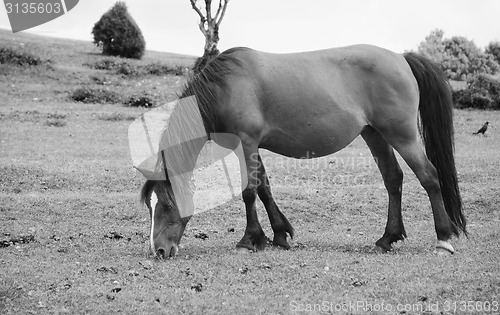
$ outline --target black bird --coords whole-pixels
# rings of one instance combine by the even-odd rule
[[[476,135],[480,133],[484,135],[487,130],[489,122],[488,121],[484,123],[484,125],[476,132],[472,134],[475,135]]]

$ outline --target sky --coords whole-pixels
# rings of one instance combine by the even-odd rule
[[[432,30],[441,29],[445,32],[445,37],[462,36],[474,41],[482,49],[495,40],[500,41],[500,0],[347,0],[230,0],[226,13],[220,28],[220,41],[218,46],[220,51],[237,46],[245,46],[264,51],[279,53],[305,51],[335,47],[361,43],[377,45],[398,52],[416,50],[418,46]],[[171,52],[198,56],[203,53],[204,38],[198,27],[199,17],[191,7],[189,0],[125,0],[130,13],[143,32],[148,50]],[[92,41],[91,31],[94,24],[117,0],[80,0],[77,6],[66,14],[54,20],[24,32],[43,35]],[[11,29],[5,7],[0,5],[0,28]]]

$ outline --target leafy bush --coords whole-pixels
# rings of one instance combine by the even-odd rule
[[[0,64],[12,64],[20,66],[37,66],[42,64],[45,62],[50,62],[47,60],[42,60],[41,58],[30,53],[29,52],[21,51],[8,47],[0,47]]]
[[[496,61],[500,64],[500,41],[496,41],[489,43],[489,44],[485,51],[488,54],[492,55]]]
[[[471,75],[475,75],[481,73],[493,74],[498,72],[500,65],[495,60],[493,56],[485,53],[472,42],[463,37],[453,37],[450,39],[445,41],[445,57],[442,66],[445,70],[449,78],[456,79],[466,79]]]
[[[145,66],[144,67],[147,74],[154,75],[179,75],[177,76],[186,75],[189,71],[189,69],[184,67],[178,66],[171,67],[160,63],[152,63]]]
[[[121,74],[127,76],[140,76],[141,74],[139,67],[132,65],[131,65],[127,63],[122,63],[118,68],[116,72],[119,74]]]
[[[123,113],[117,112],[112,113],[99,114],[96,119],[103,121],[114,121],[112,122],[119,121],[129,121],[133,120],[137,118],[136,116],[128,115]]]
[[[113,91],[104,89],[93,89],[84,87],[78,89],[73,92],[71,96],[70,96],[72,100],[79,102],[86,103],[120,103],[121,99],[119,94]]]
[[[46,126],[53,127],[63,127],[67,125],[67,121],[63,119],[57,118],[49,118],[45,123]]]
[[[150,96],[146,95],[132,95],[125,103],[125,105],[133,107],[144,107],[149,108],[154,107],[155,103],[153,99]]]
[[[462,108],[492,109],[500,110],[500,79],[488,75],[482,74],[474,77],[468,80],[468,85],[466,89],[453,92],[453,100],[457,107]]]
[[[93,63],[85,63],[84,65],[93,69],[102,70],[117,70],[123,63],[127,63],[124,61],[117,61],[116,59],[112,58],[103,58]]]
[[[180,76],[185,75],[189,72],[188,68],[177,66],[172,67],[158,62],[152,63],[145,65],[133,65],[128,62],[124,61],[118,61],[114,59],[110,58],[105,58],[93,63],[88,63],[84,65],[94,69],[114,71],[115,73],[120,74],[127,76],[164,75],[176,75]]]
[[[143,66],[136,66],[128,64],[123,64],[118,68],[117,73],[122,74],[128,76],[159,75],[184,75],[188,73],[188,69],[178,66],[172,67],[158,63],[153,63]]]
[[[418,50],[419,53],[431,59],[440,65],[447,75],[449,79],[463,81],[480,73],[494,74],[500,71],[500,64],[495,60],[495,56],[489,52],[495,47],[483,51],[476,46],[473,41],[468,40],[465,37],[455,36],[450,39],[443,38],[444,32],[441,30],[435,30],[419,45]]]
[[[103,85],[111,85],[112,83],[112,79],[107,77],[103,75],[102,76],[96,75],[92,75],[88,78],[90,78],[94,84]]]
[[[64,119],[68,116],[66,114],[54,113],[49,113],[46,115],[48,119]]]
[[[94,39],[94,44],[103,48],[103,54],[131,58],[139,59],[143,56],[145,49],[145,42],[141,30],[130,15],[124,2],[119,1],[107,12],[101,18],[94,26],[92,32]]]

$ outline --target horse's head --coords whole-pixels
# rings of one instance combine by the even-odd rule
[[[174,257],[178,251],[178,246],[181,239],[190,216],[185,217],[181,217],[179,209],[176,203],[171,185],[169,181],[147,181],[142,190],[141,197],[144,202],[147,206],[149,210],[151,220],[150,237],[150,250],[153,255],[158,258],[163,259],[170,257]]]

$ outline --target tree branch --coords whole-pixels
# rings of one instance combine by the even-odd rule
[[[219,0],[219,5],[215,16],[214,19],[216,21],[218,20],[222,7],[222,2],[223,1]]]
[[[207,31],[205,28],[205,24],[207,21],[207,20],[201,11],[196,5],[197,0],[190,0],[192,7],[198,14],[200,16],[200,20],[199,27],[201,31],[205,36],[207,32]]]
[[[207,17],[207,21],[210,25],[212,21],[211,8],[211,1],[213,0],[205,0],[205,6]]]
[[[193,9],[197,12],[200,17],[200,19],[204,21],[205,19],[205,18],[202,12],[201,11],[196,5],[197,0],[190,0],[190,2],[192,6]]]
[[[226,10],[229,0],[224,0],[224,4],[222,5],[222,0],[219,0],[219,7],[215,18],[217,26],[220,26],[222,20],[225,14]],[[221,12],[221,8],[222,6],[222,11]],[[220,17],[219,15],[220,13]]]

